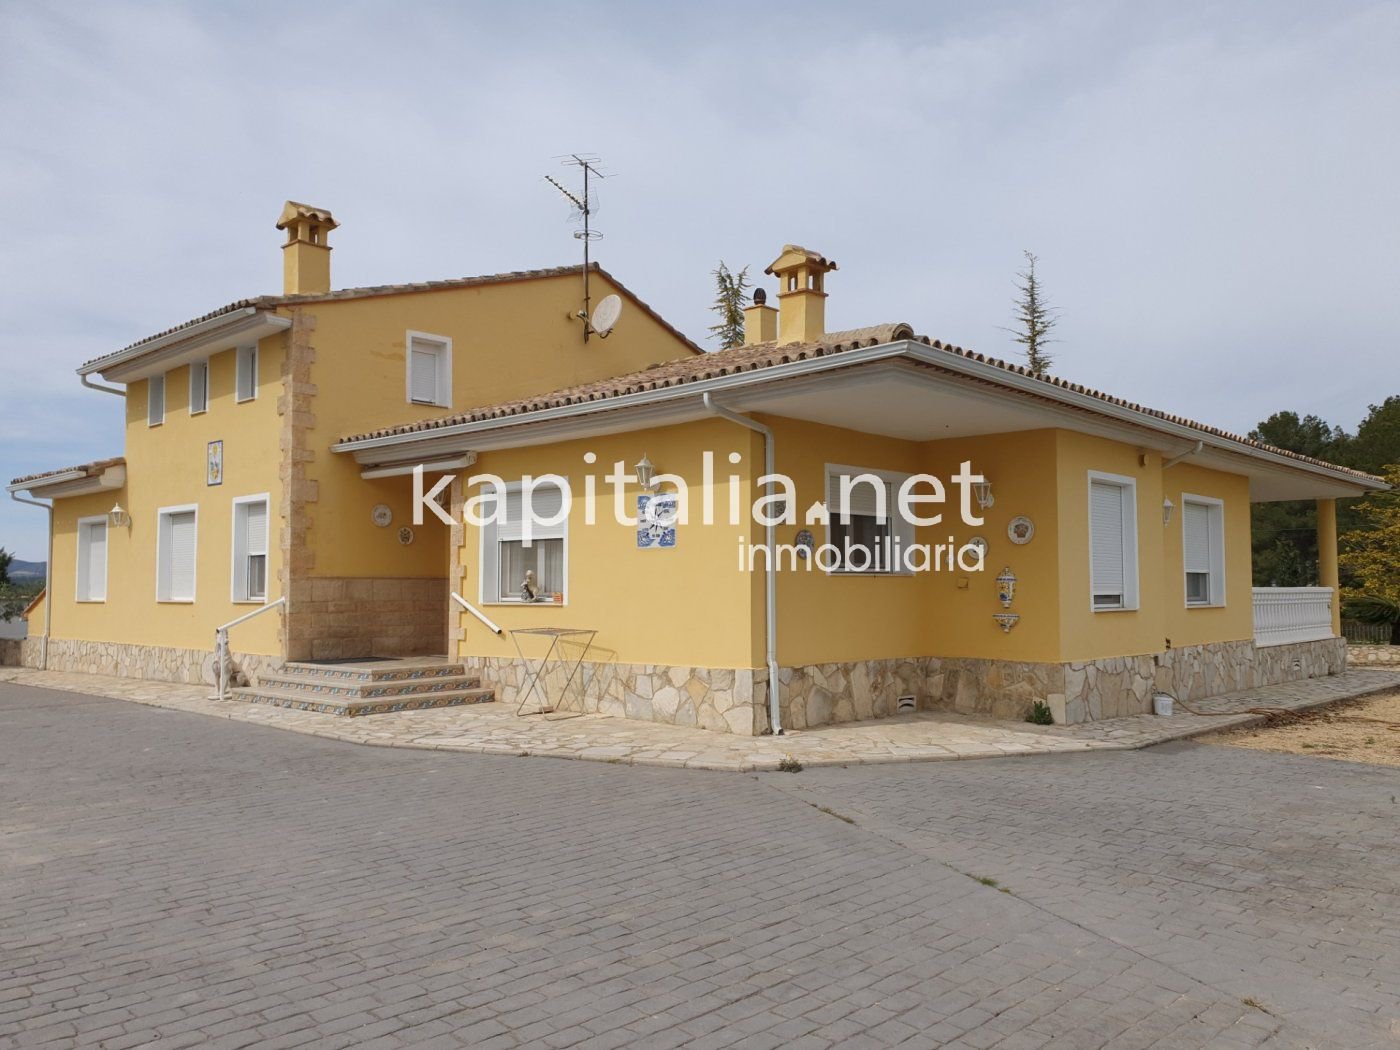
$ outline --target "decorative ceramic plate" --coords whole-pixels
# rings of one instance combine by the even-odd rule
[[[386,527],[392,522],[393,516],[391,508],[387,505],[382,503],[376,505],[372,511],[372,520],[375,525],[379,527]]]
[[[1021,545],[1027,544],[1033,539],[1035,532],[1035,526],[1032,520],[1025,516],[1017,516],[1011,520],[1008,526],[1008,537],[1014,544]]]
[[[967,542],[966,546],[977,548],[981,550],[984,555],[988,549],[988,542],[985,537],[978,535],[970,538]]]

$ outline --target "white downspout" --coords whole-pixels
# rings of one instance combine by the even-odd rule
[[[127,391],[114,387],[101,385],[90,381],[87,374],[80,373],[80,380],[82,385],[90,389],[125,397]]]
[[[1189,458],[1202,452],[1204,445],[1204,441],[1197,441],[1195,445],[1191,449],[1164,462],[1161,469],[1164,471],[1171,468]]]
[[[776,554],[775,528],[769,514],[770,523],[765,526],[768,560],[765,571],[765,618],[766,658],[769,682],[768,693],[771,729],[774,735],[782,735],[777,654],[777,605],[775,564]],[[716,404],[709,392],[704,392],[702,401],[709,412],[763,435],[764,441],[764,474],[770,477],[775,473],[775,439],[771,429],[751,418],[734,412]],[[771,491],[772,481],[767,484]]]
[[[54,597],[52,589],[53,539],[53,502],[47,503],[23,497],[11,490],[11,496],[15,501],[45,509],[48,517],[47,542],[47,558],[45,567],[44,616],[44,630],[41,641],[41,670],[47,670],[47,659],[48,645],[51,628],[51,620]]]

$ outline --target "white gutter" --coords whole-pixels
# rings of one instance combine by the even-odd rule
[[[770,512],[765,529],[765,541],[768,551],[768,559],[765,571],[765,626],[766,660],[768,671],[768,694],[771,730],[774,735],[783,735],[780,713],[780,687],[777,656],[776,540]],[[751,418],[731,411],[716,404],[708,391],[701,396],[706,409],[712,413],[762,435],[764,439],[764,474],[771,479],[775,474],[775,438],[771,429]],[[774,482],[770,480],[767,486],[771,495]]]
[[[337,442],[331,446],[334,452],[367,451],[582,416],[684,400],[696,395],[748,388],[793,377],[843,369],[880,360],[905,358],[1007,389],[1030,394],[1066,406],[1217,449],[1364,488],[1375,488],[1348,472],[1303,462],[1219,435],[1202,436],[1201,430],[1086,394],[912,340],[905,340],[651,390],[447,426]]]
[[[16,486],[7,486],[12,499],[18,502],[46,509],[48,519],[47,540],[47,558],[45,566],[44,613],[44,629],[41,642],[40,670],[47,670],[47,657],[54,598],[51,579],[53,559],[53,503],[46,503],[19,496]],[[79,475],[83,472],[71,472]]]

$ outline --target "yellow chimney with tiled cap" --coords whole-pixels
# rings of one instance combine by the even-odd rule
[[[339,226],[328,210],[288,200],[285,204],[276,226],[277,230],[287,230],[288,238],[283,246],[284,258],[284,295],[327,293],[331,290],[329,232]]]
[[[838,268],[836,263],[817,253],[796,245],[787,244],[777,259],[765,269],[765,273],[778,277],[780,284],[779,293],[778,343],[818,341],[826,333],[824,275]]]

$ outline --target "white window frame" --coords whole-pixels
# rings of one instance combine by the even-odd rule
[[[1089,605],[1092,612],[1101,613],[1138,611],[1140,598],[1138,543],[1137,480],[1133,477],[1090,470],[1086,490],[1087,512],[1087,534],[1089,553]],[[1093,575],[1093,488],[1095,482],[1119,486],[1124,490],[1122,515],[1124,583],[1121,605],[1096,605]]]
[[[1182,492],[1181,496],[1182,508],[1182,577],[1184,602],[1188,609],[1217,608],[1226,606],[1226,590],[1224,536],[1224,503],[1221,499]],[[1209,601],[1192,601],[1189,597],[1186,562],[1187,538],[1187,518],[1186,507],[1189,503],[1202,506],[1208,510],[1209,546]]]
[[[192,604],[196,601],[198,569],[198,528],[199,509],[197,504],[185,504],[158,508],[157,512],[156,599],[159,604]],[[168,541],[166,520],[173,515],[185,512],[193,512],[195,516],[195,539],[192,547],[193,569],[191,575],[191,593],[189,597],[169,597],[169,581],[165,579],[164,564],[165,548]]]
[[[899,491],[904,482],[911,477],[912,473],[843,464],[827,463],[824,468],[824,504],[827,510],[825,543],[834,545],[832,523],[839,520],[841,512],[838,506],[840,492],[839,477],[845,475],[854,477],[865,474],[879,478],[886,486],[886,511],[888,515],[893,557],[895,551],[905,551],[915,540],[914,524],[899,514]],[[839,567],[824,570],[828,575],[841,576],[909,577],[915,574],[903,565],[902,557],[898,566],[879,569],[856,570]],[[868,487],[862,481],[861,488]]]
[[[149,427],[161,425],[165,422],[167,388],[166,375],[162,374],[150,376],[147,381],[147,393],[148,397],[147,412],[147,421]],[[159,414],[156,410],[157,404],[157,391],[159,391]]]
[[[189,369],[189,409],[190,415],[204,414],[208,410],[209,394],[209,359],[204,360],[191,362]],[[200,407],[196,408],[196,391],[201,391]]]
[[[452,341],[450,337],[412,330],[407,330],[405,338],[405,393],[407,404],[448,408],[452,408]],[[416,342],[431,344],[437,360],[437,366],[435,391],[436,397],[430,401],[416,400],[413,396],[413,357]],[[425,351],[429,347],[419,347]]]
[[[77,548],[75,582],[75,600],[80,603],[102,603],[106,601],[110,559],[110,533],[107,515],[78,517],[76,522],[77,530]],[[92,580],[87,577],[85,569],[86,555],[85,543],[86,529],[100,525],[104,534],[104,554],[103,573],[99,588],[94,588]]]
[[[230,599],[235,604],[265,605],[268,601],[270,554],[272,523],[270,513],[270,494],[265,492],[236,498],[231,501],[230,584]],[[246,559],[259,552],[240,550],[240,507],[262,503],[265,508],[267,534],[264,539],[264,550],[260,553],[264,559],[264,593],[260,598],[249,595]]]
[[[237,347],[235,351],[235,403],[242,403],[256,400],[258,395],[259,381],[259,346],[255,343]],[[249,389],[248,395],[243,393],[245,386]]]
[[[478,528],[479,538],[478,563],[480,568],[478,594],[480,604],[489,605],[526,606],[539,605],[558,608],[553,602],[528,602],[518,599],[501,597],[501,562],[499,546],[502,541],[497,539],[497,524],[493,521]],[[561,539],[563,543],[562,562],[563,585],[561,605],[568,606],[570,589],[569,558],[570,549],[569,530],[570,520],[567,518],[558,525],[533,527],[532,542],[547,539]],[[523,481],[506,482],[502,491],[502,497],[523,490]],[[494,520],[498,511],[491,514]]]

